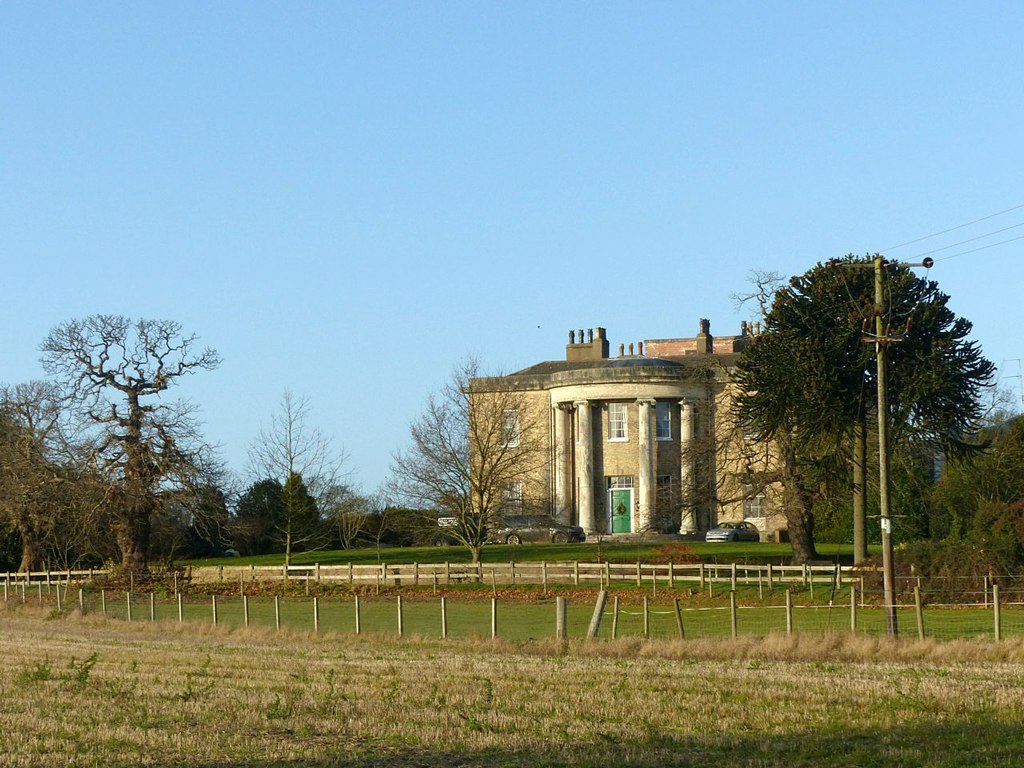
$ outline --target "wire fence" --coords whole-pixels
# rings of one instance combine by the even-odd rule
[[[454,638],[497,638],[516,640],[555,638],[590,638],[713,639],[799,633],[850,633],[860,635],[886,635],[888,622],[878,594],[864,593],[854,585],[834,590],[812,602],[809,590],[777,589],[767,595],[751,587],[722,591],[710,600],[703,594],[665,592],[639,596],[633,590],[617,596],[601,590],[597,603],[587,595],[523,598],[433,596],[425,592],[395,595],[256,596],[138,593],[58,584],[53,581],[4,587],[4,607],[12,611],[21,606],[39,606],[61,614],[100,615],[112,621],[204,623],[234,628],[260,627],[298,631]],[[992,590],[978,593],[966,602],[936,602],[918,588],[913,601],[896,605],[897,626],[900,637],[998,640],[1024,637],[1024,589]]]

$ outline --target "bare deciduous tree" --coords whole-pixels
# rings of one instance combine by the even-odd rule
[[[412,508],[435,510],[438,516],[454,519],[444,531],[468,548],[475,563],[487,539],[487,531],[504,509],[521,508],[544,494],[532,492],[547,458],[542,438],[547,428],[546,414],[531,406],[523,392],[505,377],[479,378],[479,364],[472,357],[455,367],[447,384],[437,393],[431,394],[422,413],[410,426],[411,445],[393,455],[391,493]]]
[[[334,448],[331,440],[309,423],[308,398],[295,396],[287,389],[281,397],[280,410],[271,416],[269,425],[262,428],[250,447],[249,455],[250,471],[255,479],[274,479],[281,483],[283,490],[280,516],[272,523],[278,539],[283,546],[286,565],[290,564],[293,552],[298,548],[313,549],[324,546],[326,539],[321,515],[333,490],[344,485],[343,469],[346,459],[345,451]]]
[[[368,500],[342,484],[326,490],[323,502],[323,513],[326,522],[334,527],[341,549],[351,549],[365,528],[370,510]]]
[[[124,568],[145,571],[148,562],[152,522],[160,507],[201,486],[217,467],[211,450],[201,437],[192,406],[184,401],[162,402],[163,393],[189,373],[216,368],[221,359],[213,349],[194,350],[197,336],[183,334],[179,323],[167,320],[133,320],[117,315],[96,315],[67,322],[53,328],[41,346],[43,367],[58,380],[64,394],[75,406],[88,430],[88,471],[105,485],[106,503],[113,521],[114,535]]]

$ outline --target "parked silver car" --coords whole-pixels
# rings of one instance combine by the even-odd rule
[[[760,532],[753,524],[747,521],[738,522],[722,522],[716,528],[709,530],[705,533],[705,541],[712,542],[760,541]]]

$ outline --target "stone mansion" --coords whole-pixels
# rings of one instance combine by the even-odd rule
[[[613,357],[604,327],[569,332],[564,359],[542,362],[507,376],[471,379],[469,386],[471,401],[497,393],[516,393],[515,407],[506,407],[502,414],[504,433],[518,445],[528,443],[540,458],[523,477],[505,483],[505,509],[543,511],[563,523],[581,525],[589,535],[658,532],[698,533],[726,520],[748,519],[769,536],[786,526],[774,489],[755,480],[770,462],[769,449],[743,433],[731,416],[731,373],[740,352],[754,339],[755,328],[743,322],[739,335],[712,338],[709,321],[701,319],[694,337],[648,340],[620,345]]]

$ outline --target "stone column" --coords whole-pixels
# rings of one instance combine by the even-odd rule
[[[652,420],[652,411],[655,401],[650,399],[638,399],[638,495],[637,506],[633,520],[633,529],[636,533],[651,530],[654,505],[655,479],[654,455],[651,424]]]
[[[593,474],[592,421],[590,401],[585,400],[574,401],[578,416],[577,455],[578,506],[579,525],[589,534],[597,533],[593,492],[594,479]]]
[[[554,456],[555,468],[555,501],[554,510],[556,520],[563,524],[571,524],[572,511],[571,474],[571,433],[570,422],[572,405],[568,403],[557,403],[555,407],[555,433],[554,437],[555,445]]]
[[[696,453],[694,442],[694,405],[692,401],[684,400],[680,402],[680,486],[683,505],[681,520],[681,533],[691,533],[697,530],[694,498],[694,468]]]

